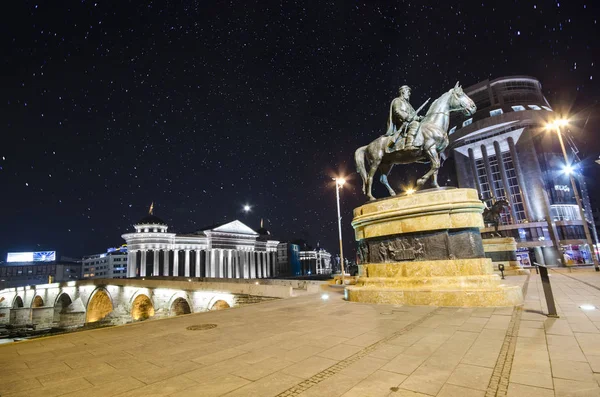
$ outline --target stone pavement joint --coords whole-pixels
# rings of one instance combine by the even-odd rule
[[[507,395],[509,379],[516,348],[517,339],[522,313],[522,307],[516,307],[511,317],[508,329],[489,383],[485,397],[498,397]],[[530,276],[528,276],[523,288],[523,296],[527,296],[527,290]]]
[[[440,306],[430,312],[387,337],[375,343],[368,346],[349,357],[339,362],[324,370],[276,395],[276,397],[291,397],[299,395],[308,389],[336,374],[358,360],[372,353],[380,346],[410,331],[438,313],[443,310]]]

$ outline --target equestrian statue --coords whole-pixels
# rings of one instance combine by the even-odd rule
[[[355,153],[355,159],[357,170],[363,181],[362,191],[368,196],[369,200],[376,200],[372,193],[372,184],[375,173],[379,170],[381,183],[385,185],[391,196],[397,195],[389,184],[387,177],[394,164],[431,163],[431,169],[417,181],[417,186],[422,186],[432,177],[432,186],[438,188],[437,177],[440,166],[440,154],[445,150],[449,143],[447,131],[449,126],[450,112],[461,112],[467,116],[474,114],[476,110],[476,105],[463,91],[458,81],[454,87],[442,95],[432,103],[425,116],[419,116],[418,112],[427,104],[428,100],[416,111],[409,103],[411,88],[403,85],[400,89],[400,96],[392,101],[388,121],[388,128],[386,133],[365,146],[358,148]]]
[[[498,229],[500,222],[501,214],[504,213],[505,208],[510,210],[510,205],[506,200],[503,199],[499,200],[494,200],[491,208],[485,208],[482,215],[485,224],[493,224],[495,227],[495,233],[498,237],[502,237],[501,236],[498,231]]]

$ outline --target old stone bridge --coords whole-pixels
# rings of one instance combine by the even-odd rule
[[[258,280],[220,279],[155,278],[151,279],[98,279],[12,288],[0,290],[0,324],[22,325],[27,324],[36,324],[39,328],[52,327],[68,327],[101,321],[113,324],[119,324],[151,318],[158,318],[211,310],[218,310],[271,298],[285,298],[307,293],[315,293],[320,289],[319,282],[308,281],[263,279]]]

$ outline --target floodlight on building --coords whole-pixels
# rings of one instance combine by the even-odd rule
[[[572,166],[567,164],[563,168],[563,172],[568,175],[571,175],[575,170],[576,169]]]

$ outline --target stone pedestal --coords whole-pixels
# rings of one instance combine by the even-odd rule
[[[521,267],[517,259],[516,253],[517,245],[515,239],[511,237],[507,238],[502,237],[500,238],[491,238],[482,240],[485,256],[492,260],[494,271],[499,272],[498,267],[499,263],[505,266],[504,275],[526,275],[530,273],[530,271]]]
[[[490,258],[485,258],[479,227],[483,227],[482,212],[484,207],[475,189],[430,189],[415,194],[373,201],[355,209],[353,222],[360,260],[358,284],[346,288],[348,301],[393,304],[449,306],[510,306],[522,304],[522,289],[501,284],[499,276],[494,274]]]

